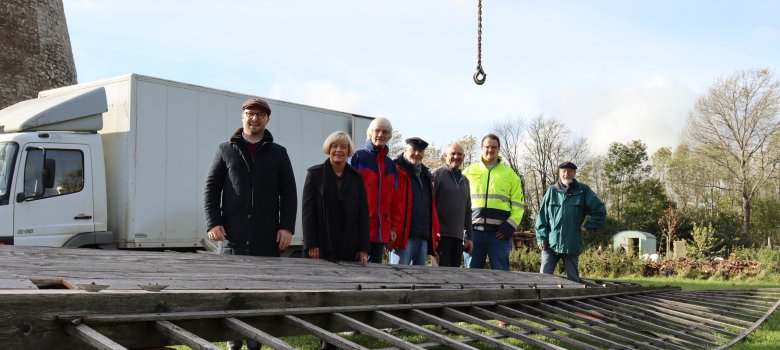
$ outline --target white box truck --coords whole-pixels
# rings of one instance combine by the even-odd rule
[[[40,92],[38,98],[21,102],[0,111],[0,244],[78,247],[109,245],[129,249],[197,249],[206,235],[202,195],[206,174],[219,144],[226,141],[241,125],[241,103],[252,96],[134,74]],[[324,161],[321,145],[327,135],[336,130],[347,131],[361,148],[371,118],[352,114],[269,99],[272,112],[268,129],[274,136],[275,141],[287,148],[295,174],[298,196],[298,217],[293,244],[286,254],[299,253],[301,248],[300,198],[307,167]]]

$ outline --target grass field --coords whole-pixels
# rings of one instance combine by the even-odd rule
[[[663,286],[667,285],[679,287],[685,290],[731,289],[772,288],[780,288],[780,284],[765,282],[737,282],[681,279],[667,278],[631,278],[629,279],[621,279],[621,281],[633,282],[645,285]],[[761,327],[748,336],[746,340],[730,348],[737,350],[780,350],[780,311],[773,314]],[[309,349],[314,350],[319,349],[319,340],[313,336],[283,338],[294,346],[303,349]],[[414,337],[420,337],[412,334],[397,333],[403,335],[404,339],[414,342],[425,341]],[[364,340],[355,338],[361,335],[346,337],[351,340],[360,342],[371,347],[371,344],[366,344]],[[225,349],[226,343],[215,343]],[[182,350],[190,348],[182,346],[175,348]],[[376,346],[383,347],[381,343]],[[267,346],[262,349],[269,349]]]

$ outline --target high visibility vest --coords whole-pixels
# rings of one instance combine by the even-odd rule
[[[495,231],[505,222],[510,225],[516,231],[525,210],[524,197],[520,178],[510,167],[501,163],[499,157],[499,164],[489,170],[481,161],[469,166],[463,171],[463,175],[467,177],[470,183],[472,208],[472,226],[482,226],[482,230]]]

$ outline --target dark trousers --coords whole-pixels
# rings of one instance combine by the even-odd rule
[[[458,238],[442,236],[438,246],[438,252],[439,256],[438,259],[439,266],[454,267],[460,267],[463,253],[463,240]]]
[[[241,349],[243,345],[243,341],[241,340],[236,340],[234,341],[228,341],[228,349],[231,350],[239,350]],[[256,341],[250,339],[246,339],[247,347],[250,350],[258,350],[260,349],[262,345]]]
[[[368,262],[381,264],[383,262],[385,247],[385,243],[378,243],[372,242],[368,256]]]

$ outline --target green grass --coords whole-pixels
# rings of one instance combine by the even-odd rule
[[[723,289],[741,289],[764,288],[779,288],[780,284],[757,280],[755,281],[735,281],[705,280],[683,279],[659,277],[632,277],[630,278],[622,278],[617,280],[638,283],[643,285],[656,286],[662,286],[669,285],[679,287],[685,290],[700,290]]]

